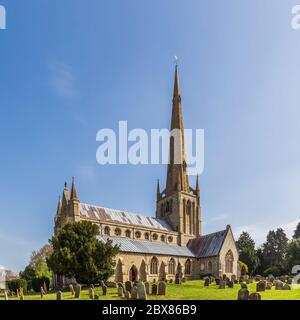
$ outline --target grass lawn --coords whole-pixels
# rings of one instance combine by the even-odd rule
[[[188,281],[180,285],[171,284],[167,284],[167,296],[157,296],[149,295],[148,300],[165,300],[169,299],[172,300],[176,299],[181,300],[237,300],[238,291],[241,285],[237,284],[232,288],[220,289],[215,285],[211,285],[208,287],[204,287],[204,281],[200,280],[196,280],[192,281]],[[276,290],[273,286],[272,290],[267,290],[264,292],[260,292],[263,300],[300,300],[300,288],[294,289],[288,291],[280,290]],[[117,300],[122,299],[118,297],[116,288],[108,288],[107,292],[107,296],[102,296],[102,292],[101,288],[95,288],[95,293],[99,294],[101,300]],[[25,296],[25,300],[41,300],[40,294],[33,294]],[[77,300],[68,292],[63,292],[63,300]],[[44,296],[44,300],[56,300],[56,293],[50,293]],[[87,290],[82,290],[81,300],[88,300],[89,296]],[[256,283],[248,285],[249,292],[256,292]],[[18,300],[15,298],[10,298],[10,300]],[[0,301],[5,298],[0,297]]]

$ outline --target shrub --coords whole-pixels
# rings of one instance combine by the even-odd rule
[[[244,262],[240,261],[239,260],[240,272],[241,270],[241,275],[245,275],[248,274],[248,267]]]
[[[276,276],[280,276],[281,275],[281,271],[278,267],[274,266],[274,267],[267,268],[264,272],[264,274],[265,276],[272,275],[276,277]]]
[[[27,291],[27,281],[24,279],[14,279],[16,280],[12,280],[8,281],[8,286],[9,290],[14,292],[16,293],[19,289],[23,288],[23,292],[26,293]]]
[[[42,286],[43,288],[44,284],[45,282],[48,291],[49,291],[50,283],[50,279],[47,277],[41,277],[39,278],[37,277],[31,280],[32,289],[36,292],[40,292]]]

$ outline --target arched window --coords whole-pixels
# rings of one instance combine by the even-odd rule
[[[115,234],[116,236],[120,236],[121,234],[121,229],[120,228],[116,228],[115,230]]]
[[[191,213],[191,202],[188,200],[187,203],[186,212],[189,216]]]
[[[155,232],[152,236],[153,240],[157,240],[158,238],[158,236]]]
[[[169,202],[166,202],[166,210],[165,210],[167,214],[170,210],[169,203]]]
[[[151,260],[150,267],[150,273],[153,274],[158,274],[158,259],[155,257],[154,256]]]
[[[209,260],[207,266],[208,273],[212,273],[213,272],[212,268],[213,270],[212,264],[211,260],[210,262]]]
[[[163,235],[161,235],[161,241],[164,242],[165,242],[165,236]]]
[[[104,234],[109,236],[110,234],[110,229],[107,225],[104,229]]]
[[[135,234],[135,238],[140,238],[141,236],[141,232],[140,231],[136,231]]]
[[[149,240],[149,233],[146,232],[144,236],[146,240]]]
[[[172,275],[176,274],[175,273],[175,262],[173,258],[171,258],[168,265],[168,273]]]
[[[125,232],[125,236],[129,238],[131,237],[131,231],[127,229]]]
[[[188,259],[185,264],[185,274],[191,274],[191,261],[192,260]]]
[[[231,250],[230,250],[226,253],[225,260],[225,273],[233,273],[233,260],[234,262],[233,254]]]
[[[168,237],[168,242],[171,243],[173,242],[173,237],[171,236]]]

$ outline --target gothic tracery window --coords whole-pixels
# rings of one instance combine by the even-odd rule
[[[171,258],[168,265],[168,273],[172,275],[176,274],[175,273],[175,262],[173,258]]]
[[[225,260],[225,273],[233,273],[233,260],[234,262],[233,254],[231,250],[230,250],[226,253]]]
[[[110,234],[110,229],[107,225],[104,229],[104,234],[109,236]]]
[[[158,274],[158,259],[155,257],[154,256],[151,260],[150,267],[150,273],[153,274]]]
[[[185,264],[185,274],[191,274],[191,261],[192,260],[188,259]]]

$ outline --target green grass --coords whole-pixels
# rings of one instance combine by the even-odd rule
[[[204,282],[201,280],[196,280],[192,281],[188,281],[182,285],[168,284],[167,287],[167,296],[157,296],[149,295],[148,300],[168,300],[166,299],[175,300],[173,299],[182,300],[236,300],[240,286],[238,283],[232,288],[220,289],[215,285],[211,285],[208,287],[204,287]],[[263,300],[300,300],[300,288],[296,288],[289,291],[277,290],[273,286],[272,290],[268,290],[264,292],[260,292]],[[108,288],[107,292],[107,296],[102,296],[102,292],[101,288],[95,288],[95,293],[99,295],[101,300],[119,300],[116,288]],[[33,294],[25,296],[25,300],[41,300],[40,295],[38,294]],[[77,300],[68,292],[63,292],[63,300]],[[44,296],[44,300],[56,300],[56,293],[50,293]],[[81,300],[88,300],[89,296],[87,290],[82,290]],[[247,286],[250,292],[256,292],[256,284],[254,283]],[[10,300],[16,300],[16,298],[10,298]],[[5,298],[0,297],[0,301]]]

